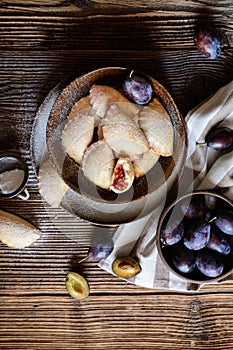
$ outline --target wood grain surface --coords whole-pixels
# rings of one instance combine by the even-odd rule
[[[185,350],[189,349],[206,350],[233,350],[233,284],[205,286],[199,293],[184,294],[163,290],[150,290],[134,286],[99,269],[96,263],[87,261],[78,265],[79,260],[85,257],[92,236],[100,233],[112,235],[115,229],[97,227],[72,216],[61,209],[52,209],[41,197],[38,191],[37,177],[33,168],[30,151],[30,141],[33,124],[37,110],[50,90],[63,79],[78,76],[95,68],[107,66],[122,66],[143,71],[153,76],[163,84],[171,94],[184,117],[189,110],[231,80],[233,75],[233,1],[201,1],[129,0],[125,1],[49,0],[0,0],[0,151],[15,150],[26,158],[30,171],[28,185],[30,198],[27,202],[19,199],[0,200],[1,209],[17,214],[39,227],[43,232],[42,236],[33,246],[18,251],[0,244],[0,349],[19,350],[85,349],[114,350],[122,349]],[[208,60],[194,46],[193,36],[195,27],[200,22],[214,26],[220,33],[222,45],[222,55],[216,60]],[[90,296],[80,303],[67,294],[65,287],[66,272],[71,270],[82,273],[88,280],[90,287]]]

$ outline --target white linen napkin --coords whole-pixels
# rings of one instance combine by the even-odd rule
[[[221,190],[221,193],[227,197],[232,201],[233,197],[233,151],[226,153],[219,152],[206,147],[197,146],[195,142],[203,142],[209,130],[216,125],[221,126],[226,126],[233,129],[233,81],[221,88],[212,96],[189,112],[186,117],[188,137],[188,149],[186,165],[180,182],[182,190],[185,188],[185,192],[189,193],[196,189]],[[156,230],[160,216],[164,208],[162,204],[152,212],[152,213],[141,219],[119,226],[114,235],[114,248],[112,252],[106,259],[99,262],[99,267],[113,274],[111,266],[115,258],[122,256],[129,255],[137,257],[141,267],[141,272],[133,278],[126,280],[136,285],[148,288],[158,288],[175,290],[180,291],[195,291],[199,289],[201,285],[184,281],[168,270],[160,259],[156,245]],[[224,279],[224,282],[233,281],[233,274]],[[190,174],[194,174],[194,178],[190,178]]]

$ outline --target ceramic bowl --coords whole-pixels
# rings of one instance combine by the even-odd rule
[[[25,159],[15,152],[4,152],[0,154],[0,176],[5,175],[3,174],[8,174],[5,181],[9,182],[8,183],[7,187],[11,188],[12,186],[12,191],[4,191],[0,190],[0,198],[9,198],[18,197],[25,200],[29,198],[29,194],[26,188],[27,181],[29,176],[28,167]],[[19,183],[15,182],[17,179],[16,174],[10,175],[12,171],[16,171],[19,170],[23,172],[18,179]],[[12,185],[9,185],[10,181],[12,182]],[[7,186],[3,184],[3,188]]]
[[[223,254],[223,249],[220,255],[220,253],[213,249],[213,244],[210,245],[210,241],[207,237],[207,245],[201,249],[195,250],[189,249],[195,257],[204,256],[206,257],[210,253],[221,259],[224,266],[224,268],[220,275],[210,277],[208,276],[198,269],[197,264],[191,272],[184,273],[183,267],[181,273],[179,266],[177,266],[177,252],[181,251],[185,248],[184,237],[177,243],[170,245],[166,244],[163,237],[164,227],[168,227],[172,223],[182,222],[184,223],[184,236],[188,231],[188,227],[195,227],[196,223],[203,219],[210,224],[210,237],[214,232],[219,231],[215,222],[217,216],[224,211],[229,211],[233,212],[233,203],[221,194],[211,191],[195,191],[193,192],[182,196],[171,203],[161,215],[157,229],[157,233],[156,237],[158,252],[167,269],[177,276],[189,282],[203,284],[220,280],[226,277],[233,272],[233,261],[232,257],[233,247],[233,236],[228,234],[223,233],[224,237],[228,240],[231,246],[231,252],[228,251],[228,254]],[[203,203],[207,204],[207,211],[199,212],[200,218],[184,218],[184,210],[191,201],[191,200],[197,202],[200,209],[200,203]],[[222,244],[217,243],[218,249],[223,248]]]
[[[164,200],[176,186],[183,169],[186,158],[187,142],[187,137],[185,123],[172,98],[165,88],[155,79],[147,75],[143,74],[152,84],[154,96],[158,98],[167,111],[171,119],[174,130],[174,151],[172,157],[161,157],[155,166],[144,176],[134,181],[132,188],[128,191],[119,195],[111,191],[101,190],[94,185],[83,175],[81,167],[72,159],[67,155],[62,144],[62,132],[67,116],[75,102],[88,94],[90,89],[93,84],[109,85],[117,89],[121,87],[124,80],[130,73],[131,69],[116,67],[106,67],[91,72],[79,77],[74,80],[63,89],[59,95],[52,109],[48,119],[46,135],[47,145],[50,156],[56,168],[58,173],[71,190],[63,205],[80,217],[92,222],[105,225],[112,224],[116,225],[128,222],[144,216],[150,212]]]

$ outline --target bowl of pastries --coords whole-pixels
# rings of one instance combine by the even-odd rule
[[[46,134],[47,145],[51,159],[60,177],[70,190],[70,195],[66,197],[63,206],[71,208],[73,213],[85,220],[102,225],[116,225],[134,220],[146,215],[167,198],[176,186],[182,171],[186,159],[187,139],[185,123],[172,98],[165,88],[155,79],[143,73],[120,67],[106,67],[90,72],[75,79],[62,90],[55,102],[48,119]]]

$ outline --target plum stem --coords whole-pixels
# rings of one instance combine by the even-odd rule
[[[87,260],[88,258],[88,256],[87,256],[82,259],[77,262],[80,263],[81,263]]]
[[[214,217],[207,222],[210,223],[217,219],[217,216]]]
[[[207,145],[207,142],[196,142],[196,145],[203,146]]]
[[[129,73],[129,78],[132,78],[132,76],[134,72],[134,70],[131,70],[130,75]]]

